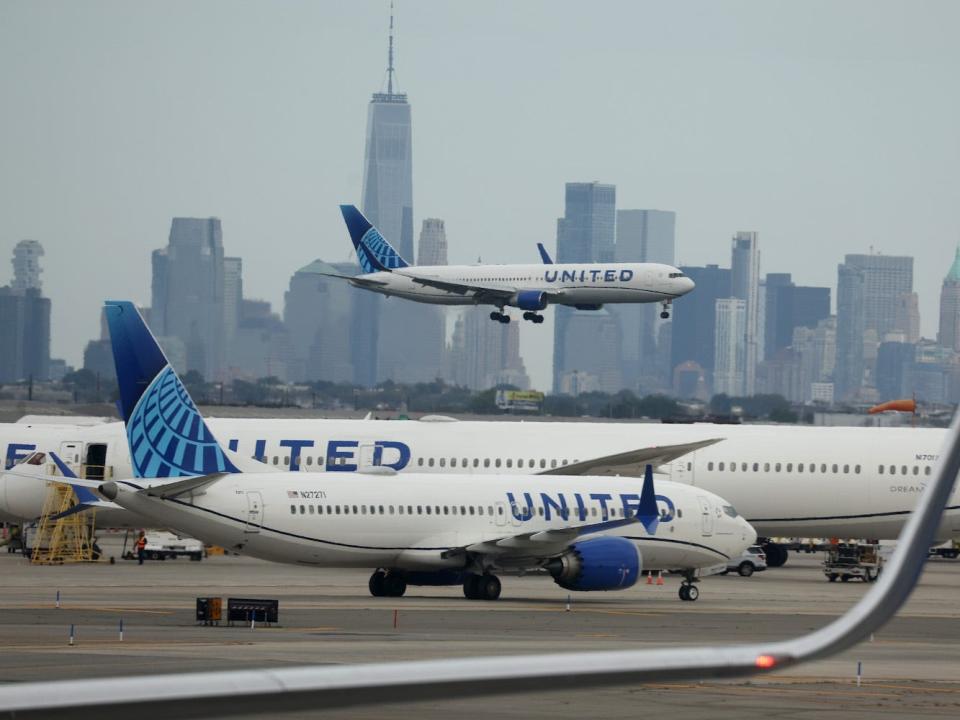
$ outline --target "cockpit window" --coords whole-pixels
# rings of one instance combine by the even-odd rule
[[[723,505],[723,512],[727,515],[732,518],[736,518],[739,514],[733,506],[729,505]]]
[[[672,279],[673,278],[677,278],[684,277],[684,273],[680,272],[675,272],[673,273],[669,273],[668,277]]]
[[[18,464],[40,466],[44,464],[45,458],[45,453],[41,452],[34,452],[21,460]]]

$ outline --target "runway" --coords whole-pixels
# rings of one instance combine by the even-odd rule
[[[732,575],[704,580],[698,603],[679,602],[679,578],[667,577],[663,586],[641,584],[625,592],[573,594],[567,611],[567,593],[545,577],[504,578],[503,599],[494,603],[465,600],[459,587],[411,588],[403,599],[371,598],[366,591],[368,572],[282,566],[239,557],[212,557],[201,562],[177,561],[36,567],[16,556],[0,554],[0,648],[0,682],[325,663],[345,663],[521,653],[624,649],[641,645],[716,644],[777,639],[819,628],[852,604],[870,587],[860,583],[828,583],[818,568],[819,556],[792,555],[787,566],[746,578]],[[960,712],[960,561],[932,560],[907,608],[872,641],[840,656],[749,681],[649,685],[582,692],[537,687],[524,695],[322,713],[329,718],[377,718],[397,712],[425,718],[484,715],[495,717],[630,717],[660,714],[672,718],[864,718],[880,716],[956,717]],[[205,596],[279,598],[281,623],[276,627],[201,627],[194,624],[194,599]],[[854,683],[858,661],[863,665],[862,685]],[[68,646],[69,625],[75,628],[75,646]],[[124,639],[119,641],[119,619],[123,619]],[[54,607],[58,589],[62,607]]]

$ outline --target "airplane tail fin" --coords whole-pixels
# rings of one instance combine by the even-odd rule
[[[553,264],[554,262],[545,247],[542,243],[537,243],[537,247],[542,261],[545,265]]]
[[[408,267],[409,264],[354,205],[341,205],[340,209],[354,245],[362,271],[366,273],[385,271]]]
[[[120,394],[120,405],[126,428],[134,474],[136,478],[163,478],[240,472],[211,433],[194,403],[137,309],[132,303],[124,301],[107,301],[105,305]]]
[[[655,490],[653,480],[653,466],[649,464],[645,467],[644,481],[639,504],[636,515],[637,520],[642,524],[649,534],[654,535],[658,526],[660,519],[659,511],[657,506]]]

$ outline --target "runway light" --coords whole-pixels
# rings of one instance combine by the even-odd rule
[[[773,656],[767,655],[759,655],[756,659],[755,664],[757,668],[762,669],[768,669],[773,668],[776,664],[776,660]]]

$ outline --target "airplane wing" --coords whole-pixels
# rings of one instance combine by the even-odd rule
[[[83,680],[13,684],[0,687],[0,712],[18,718],[67,720],[95,716],[104,720],[135,717],[139,720],[158,720],[303,711],[397,703],[524,693],[539,688],[562,686],[569,690],[657,681],[744,677],[789,667],[845,651],[881,628],[907,600],[917,582],[960,469],[960,413],[954,419],[941,452],[936,473],[921,496],[880,579],[850,610],[823,628],[793,639],[750,644],[463,658],[425,661],[314,666]]]
[[[721,442],[724,438],[715,438],[689,443],[648,447],[616,454],[598,457],[541,471],[539,475],[593,475],[602,476],[607,475],[638,476],[645,465],[661,466],[669,463],[693,451]]]
[[[517,292],[514,288],[496,286],[461,283],[433,278],[426,276],[420,276],[404,271],[396,274],[402,274],[417,283],[425,286],[432,287],[456,294],[465,295],[472,294],[476,297],[507,300]]]

